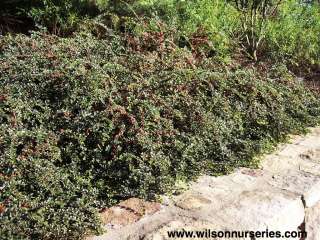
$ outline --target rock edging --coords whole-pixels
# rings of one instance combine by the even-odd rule
[[[138,221],[116,229],[111,229],[104,235],[90,238],[94,240],[136,240],[140,239],[149,240],[163,240],[168,239],[167,230],[200,230],[204,229],[225,230],[240,230],[263,231],[267,229],[281,231],[296,231],[302,228],[308,233],[307,240],[320,240],[320,128],[312,128],[309,134],[305,136],[293,136],[291,143],[282,145],[275,153],[265,156],[260,169],[252,169],[242,168],[229,175],[219,177],[201,176],[187,191],[173,199],[169,204],[161,206],[161,210],[151,215],[146,215]]]

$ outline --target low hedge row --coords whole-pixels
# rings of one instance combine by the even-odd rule
[[[161,51],[135,49],[124,45],[129,43],[116,35],[104,40],[96,40],[91,35],[80,34],[70,39],[59,38],[35,32],[31,37],[20,35],[0,38],[0,227],[0,236],[6,239],[77,239],[88,233],[96,233],[99,229],[99,222],[96,216],[96,209],[133,196],[151,198],[161,193],[171,191],[176,181],[193,179],[203,173],[216,175],[226,173],[235,167],[256,165],[255,156],[276,143],[285,139],[286,134],[304,131],[305,127],[319,122],[320,104],[318,98],[296,81],[284,70],[277,68],[271,69],[267,77],[262,77],[253,70],[231,70],[214,65],[210,59],[205,59],[196,65],[192,65],[193,57],[188,50],[172,47],[169,42],[162,42]]]

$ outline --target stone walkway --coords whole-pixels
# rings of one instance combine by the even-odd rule
[[[186,191],[161,205],[154,203],[146,203],[138,199],[131,199],[105,211],[102,215],[105,220],[107,232],[105,235],[87,238],[94,240],[141,240],[190,239],[210,239],[208,238],[168,238],[167,230],[193,230],[198,231],[207,229],[216,230],[232,230],[273,231],[296,231],[304,228],[308,234],[307,240],[320,240],[320,128],[313,128],[307,136],[293,136],[291,143],[283,145],[273,154],[265,156],[261,164],[261,168],[256,170],[243,168],[237,170],[232,174],[225,176],[217,177],[203,176]],[[272,239],[270,238],[256,238],[260,239]]]

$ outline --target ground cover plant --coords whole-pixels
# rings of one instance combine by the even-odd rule
[[[320,96],[306,87],[290,70],[294,66],[317,69],[319,62],[318,4],[298,4],[294,0],[286,1],[278,7],[275,16],[263,20],[263,35],[254,55],[242,42],[246,34],[237,20],[242,15],[232,2],[219,0],[182,1],[178,0],[155,1],[151,0],[131,1],[69,1],[65,6],[62,1],[17,1],[19,12],[41,26],[37,31],[30,32],[26,35],[8,33],[0,38],[0,236],[5,239],[80,239],[89,234],[96,234],[101,231],[97,211],[133,196],[153,200],[160,194],[174,192],[176,183],[194,180],[201,174],[222,175],[240,166],[255,167],[258,163],[258,156],[285,139],[291,133],[304,133],[307,127],[320,123]],[[0,13],[0,22],[6,15],[14,16],[18,10],[6,0],[7,8]],[[256,34],[252,28],[249,34]],[[298,22],[297,15],[302,16]]]
[[[155,52],[123,48],[122,38],[117,37],[107,40],[98,40],[86,35],[65,39],[39,33],[30,37],[22,36],[8,36],[1,39],[0,71],[1,91],[0,125],[1,187],[1,236],[13,239],[65,239],[79,237],[98,228],[94,210],[132,196],[151,198],[156,194],[169,191],[177,180],[193,179],[202,173],[223,174],[237,166],[253,166],[252,158],[271,145],[284,139],[288,133],[303,131],[305,126],[317,123],[320,112],[320,103],[314,95],[289,76],[282,76],[284,71],[274,70],[269,77],[261,77],[255,72],[241,69],[230,71],[210,69],[210,63],[205,62],[199,63],[196,69],[190,67],[191,51],[174,48],[169,45],[162,45],[164,55],[160,56]],[[140,41],[141,47],[151,43]]]

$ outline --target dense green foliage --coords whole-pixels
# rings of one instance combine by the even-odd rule
[[[134,2],[132,9],[138,13],[142,12],[144,16],[149,8],[151,18],[159,18],[170,26],[175,26],[179,33],[188,39],[195,32],[200,28],[205,29],[215,51],[224,58],[229,57],[240,50],[252,56],[256,50],[254,60],[270,58],[279,62],[285,62],[289,64],[306,64],[311,65],[316,64],[320,65],[320,5],[316,2],[303,3],[297,0],[263,1],[248,0],[244,1],[228,0],[230,1],[218,0],[201,0],[193,1],[171,0],[162,1],[144,0]],[[265,13],[260,5],[264,3],[268,4],[272,3],[270,7],[266,8]],[[245,6],[237,8],[237,2],[242,2]],[[255,15],[252,9],[257,9]]]
[[[19,25],[24,22],[28,22],[29,26],[24,26],[31,28],[36,24],[46,27],[52,33],[59,35],[66,35],[71,33],[76,30],[83,20],[89,17],[95,16],[99,13],[98,8],[92,1],[88,0],[4,0],[1,2],[0,17],[0,33],[13,30]]]
[[[134,196],[153,200],[157,195],[174,191],[176,183],[192,180],[201,174],[221,175],[241,166],[256,167],[258,155],[270,149],[277,143],[285,140],[288,134],[305,132],[306,127],[318,124],[320,120],[320,105],[319,96],[307,89],[288,69],[302,65],[307,68],[320,69],[320,6],[315,3],[303,3],[293,0],[281,1],[245,0],[249,5],[238,6],[234,0],[198,0],[194,1],[172,0],[40,0],[4,0],[0,15],[0,239],[79,239],[88,234],[100,232],[97,210]],[[14,31],[17,24],[27,33],[31,26],[39,29],[27,36],[20,34],[1,34]],[[264,16],[264,3],[268,3],[268,17]],[[257,12],[249,12],[253,5]]]
[[[303,5],[293,0],[287,0],[282,5],[274,21],[270,22],[268,26],[267,39],[268,46],[266,51],[271,53],[272,57],[278,59],[282,62],[286,62],[294,65],[311,64],[320,65],[320,4],[312,5]]]
[[[233,0],[199,0],[195,1],[173,0],[156,1],[152,0],[126,0],[122,1],[108,0],[43,0],[39,1],[25,0],[14,0],[14,2],[5,0],[3,7],[0,11],[0,33],[3,26],[17,24],[7,14],[32,18],[35,25],[39,24],[48,28],[52,33],[65,36],[87,25],[89,20],[89,25],[102,23],[115,30],[123,30],[123,25],[140,23],[143,28],[147,25],[168,26],[176,32],[175,42],[186,46],[194,34],[201,30],[210,41],[212,50],[224,60],[228,60],[240,51],[256,60],[272,58],[274,61],[285,62],[290,65],[320,65],[320,39],[319,35],[320,23],[320,5],[315,2],[303,3],[297,0],[258,1],[254,0],[239,1]],[[237,2],[245,4],[240,6]],[[251,12],[253,5],[255,10]]]
[[[119,200],[134,196],[153,198],[156,194],[169,191],[176,181],[192,179],[203,173],[221,174],[239,166],[251,166],[255,164],[252,158],[275,143],[284,139],[287,134],[303,131],[305,126],[316,124],[320,113],[320,104],[316,97],[293,79],[282,68],[274,68],[266,78],[253,71],[237,69],[231,72],[220,68],[209,59],[195,62],[190,51],[174,47],[168,42],[162,41],[150,33],[128,45],[128,39],[114,36],[104,40],[97,40],[90,35],[79,35],[73,38],[65,39],[36,33],[29,37],[19,35],[3,37],[0,41],[1,50],[0,61],[0,146],[1,224],[0,235],[8,239],[74,239],[98,228],[94,209],[112,204]]]

